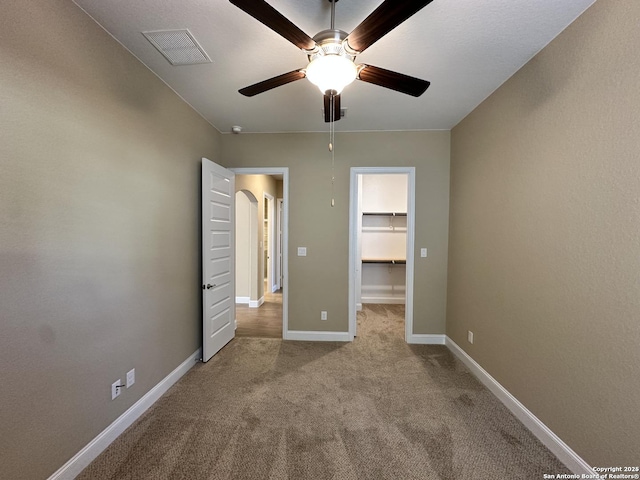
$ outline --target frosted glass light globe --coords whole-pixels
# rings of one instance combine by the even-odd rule
[[[357,68],[353,61],[343,56],[333,54],[319,56],[309,63],[306,69],[306,75],[309,80],[319,88],[322,94],[332,93],[336,95],[341,93],[344,87],[353,82],[357,75]]]

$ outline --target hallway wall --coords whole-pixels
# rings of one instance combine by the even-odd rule
[[[257,301],[264,296],[264,276],[265,262],[262,243],[264,236],[264,192],[276,198],[277,194],[277,182],[272,176],[266,175],[236,175],[235,191],[245,190],[250,191],[254,196],[258,202],[257,237],[258,241],[255,247],[257,259],[257,278],[250,279],[251,287],[251,300]],[[229,168],[235,165],[224,164]]]

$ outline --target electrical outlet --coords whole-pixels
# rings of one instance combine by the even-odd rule
[[[306,247],[299,247],[298,246],[297,251],[298,256],[305,256],[307,255],[307,251]]]
[[[472,331],[468,331],[468,341],[471,345],[472,344],[474,343],[474,335]]]
[[[121,384],[121,379],[119,379],[111,385],[111,390],[112,400],[119,396],[121,393],[121,389],[124,385]]]
[[[321,311],[321,320],[327,320],[327,311]]]
[[[131,369],[127,374],[126,379],[126,388],[130,388],[135,382],[135,369]]]

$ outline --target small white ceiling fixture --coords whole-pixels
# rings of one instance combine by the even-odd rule
[[[157,50],[174,66],[212,63],[210,58],[187,29],[178,30],[148,31],[142,33]]]

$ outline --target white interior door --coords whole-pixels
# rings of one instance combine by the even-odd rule
[[[205,363],[234,337],[235,331],[235,206],[235,177],[234,173],[203,157],[202,162],[202,186],[203,280],[203,343],[202,358]]]

